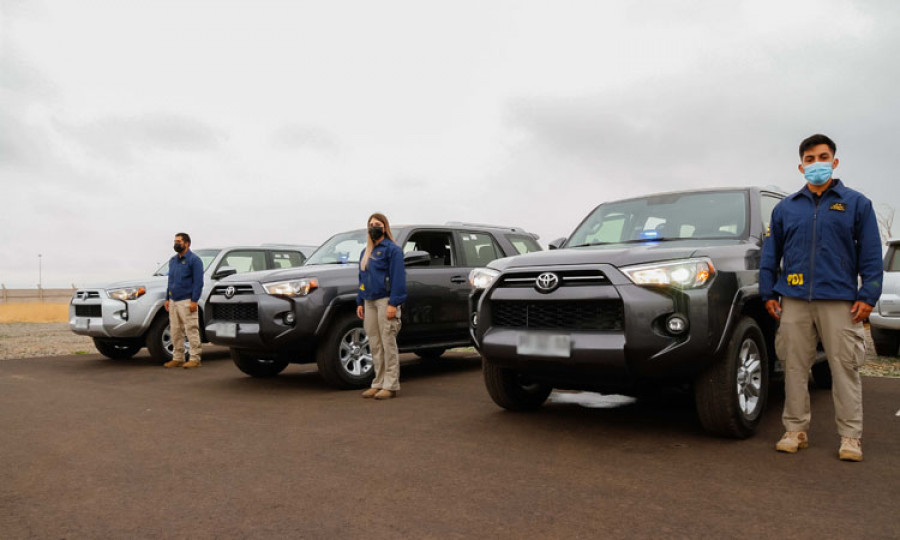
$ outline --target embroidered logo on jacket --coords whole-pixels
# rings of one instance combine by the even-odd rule
[[[830,210],[834,210],[843,212],[847,210],[846,209],[843,203],[833,203],[829,208]]]
[[[789,274],[785,277],[788,284],[796,286],[803,285],[803,281],[804,281],[802,273],[798,274]]]

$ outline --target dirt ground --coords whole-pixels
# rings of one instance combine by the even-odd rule
[[[0,323],[15,323],[20,322],[43,323],[63,323],[68,321],[68,303],[34,303],[8,303],[0,304]]]

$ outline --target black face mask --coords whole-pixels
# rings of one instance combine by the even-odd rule
[[[174,251],[178,253],[181,253],[184,249],[184,245],[179,243],[175,243],[173,246]]]
[[[384,229],[381,227],[368,227],[368,233],[372,240],[377,240],[384,235]]]

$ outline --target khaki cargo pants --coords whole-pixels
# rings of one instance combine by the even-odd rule
[[[170,333],[173,344],[173,361],[185,361],[185,336],[186,334],[190,345],[190,359],[199,363],[201,359],[202,349],[199,328],[199,309],[194,312],[190,311],[191,299],[169,302]]]
[[[862,386],[859,369],[865,361],[864,329],[862,323],[853,323],[850,311],[853,302],[824,300],[808,301],[783,297],[781,319],[775,342],[777,353],[785,367],[785,402],[782,420],[786,431],[808,431],[811,417],[808,386],[809,371],[815,361],[817,342],[821,340],[827,357],[833,380],[832,391],[838,435],[845,437],[861,438],[863,429]]]
[[[395,319],[387,319],[388,297],[376,300],[365,300],[364,311],[364,328],[368,337],[375,370],[375,377],[370,387],[395,391],[400,390],[399,377],[400,371],[399,354],[396,339],[401,327],[401,307],[397,308]]]

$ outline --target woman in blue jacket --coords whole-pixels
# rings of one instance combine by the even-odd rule
[[[364,328],[368,337],[375,370],[375,377],[370,388],[363,392],[363,398],[388,399],[395,397],[400,388],[399,379],[399,354],[396,339],[401,327],[401,307],[406,298],[406,279],[402,249],[395,243],[387,217],[380,213],[373,213],[367,221],[367,246],[361,255],[360,262],[357,316],[364,321]]]

